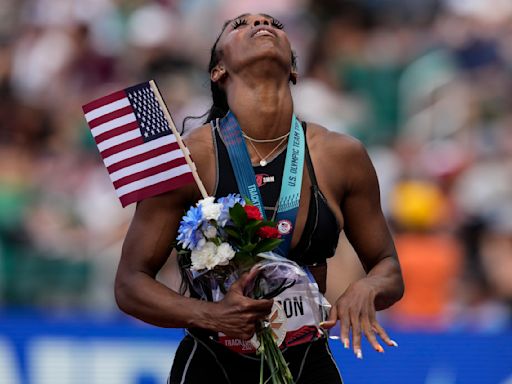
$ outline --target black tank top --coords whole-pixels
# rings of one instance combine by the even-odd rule
[[[325,264],[326,260],[334,255],[338,241],[340,230],[339,224],[318,186],[306,141],[305,152],[305,161],[311,181],[311,195],[307,217],[303,232],[297,245],[289,251],[288,258],[302,265],[318,265]],[[273,217],[280,192],[286,153],[286,149],[264,167],[253,166],[267,216],[269,219]],[[212,124],[214,135],[214,145],[216,150],[217,164],[217,183],[214,194],[216,198],[239,192],[236,180],[226,147],[214,123]],[[306,124],[302,123],[303,127],[306,136]]]

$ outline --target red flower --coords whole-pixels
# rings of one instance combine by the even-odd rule
[[[256,206],[250,205],[245,205],[244,208],[245,211],[249,220],[262,220],[263,218],[260,211]]]
[[[271,238],[280,238],[281,236],[277,228],[268,226],[263,226],[265,227],[260,228],[257,233],[262,239]]]

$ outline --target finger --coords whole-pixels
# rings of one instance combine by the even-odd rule
[[[357,358],[362,359],[361,338],[361,331],[360,316],[359,312],[350,312],[350,320],[352,331],[353,350]]]
[[[379,344],[376,337],[369,319],[368,316],[363,316],[362,320],[361,321],[362,329],[366,337],[374,349],[378,352],[383,353],[384,351],[383,347]]]
[[[349,336],[350,330],[350,318],[349,313],[345,311],[342,315],[340,320],[341,334],[341,340],[343,344],[345,349],[349,349],[350,347],[350,340]]]
[[[331,307],[329,314],[328,319],[324,321],[319,324],[320,326],[321,327],[325,329],[329,329],[335,326],[337,321],[338,316],[337,315],[337,311],[336,307]]]
[[[259,272],[259,269],[255,268],[253,268],[248,272],[243,273],[232,285],[231,284],[230,290],[234,291],[243,295],[245,287],[254,279]]]
[[[335,326],[337,321],[335,320],[325,320],[327,321],[320,322],[319,326],[324,329],[330,329]]]
[[[249,273],[244,273],[233,283],[229,289],[229,291],[231,291],[239,293],[243,295],[243,289],[246,284],[248,280]]]
[[[251,325],[249,325],[245,327],[241,330],[242,332],[240,336],[240,338],[244,340],[248,340],[251,339],[255,332],[255,327]]]
[[[266,315],[270,313],[273,305],[273,300],[271,299],[257,299],[245,298],[244,303],[244,307],[247,312],[252,312]]]
[[[253,280],[254,280],[260,271],[259,267],[255,266],[248,272],[249,273],[244,274],[244,279],[241,283],[243,288],[245,289],[246,286]]]
[[[273,306],[273,300],[271,299],[261,299],[259,300],[253,300],[254,303],[255,301],[255,308],[257,311],[262,313],[266,315],[270,314],[271,311]]]
[[[382,327],[377,321],[378,320],[374,320],[372,324],[372,326],[375,331],[385,343],[389,346],[398,347],[398,343],[390,338],[386,332]]]

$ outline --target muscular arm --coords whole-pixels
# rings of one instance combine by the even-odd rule
[[[156,275],[165,262],[172,249],[171,245],[176,235],[180,214],[186,205],[183,191],[174,191],[167,194],[148,199],[139,203],[123,245],[122,254],[117,273],[115,284],[115,294],[117,303],[122,310],[149,323],[164,327],[207,327],[207,311],[204,307],[209,304],[181,296],[154,279]]]
[[[395,342],[391,340],[376,319],[376,310],[387,308],[402,297],[404,288],[401,272],[393,241],[381,209],[379,188],[376,173],[364,147],[357,141],[351,138],[329,133],[325,142],[326,153],[335,164],[340,164],[343,180],[336,182],[333,188],[339,199],[345,225],[344,227],[347,237],[357,254],[368,276],[352,283],[338,299],[332,308],[328,319],[325,323],[326,328],[332,327],[340,319],[342,343],[348,348],[350,331],[352,332],[353,348],[357,357],[362,358],[361,335],[365,335],[376,351],[383,352],[383,348],[376,339],[376,332],[388,346],[396,346]]]
[[[403,294],[404,287],[399,264],[391,235],[381,209],[379,188],[376,173],[364,147],[359,143],[354,141],[350,146],[351,167],[348,179],[347,190],[341,203],[341,207],[345,220],[345,232],[349,241],[358,255],[367,274],[366,281],[373,288],[375,295],[375,305],[377,310],[385,309],[401,298]]]

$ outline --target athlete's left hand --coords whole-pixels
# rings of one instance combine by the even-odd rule
[[[320,324],[324,329],[330,329],[336,325],[337,320],[340,320],[341,334],[341,340],[345,348],[349,349],[350,345],[349,335],[352,330],[353,351],[358,358],[362,358],[361,339],[363,333],[375,350],[382,353],[384,349],[378,341],[376,335],[377,333],[385,344],[391,346],[398,347],[397,343],[389,338],[386,332],[378,322],[376,318],[375,299],[376,293],[373,287],[363,278],[351,284],[346,290],[338,299],[331,309],[327,320]]]

